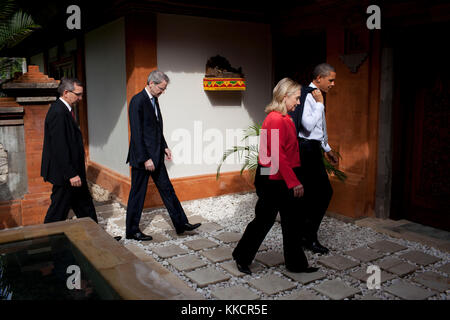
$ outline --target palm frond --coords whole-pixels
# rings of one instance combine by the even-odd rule
[[[323,162],[326,170],[328,174],[332,174],[336,176],[339,180],[343,182],[347,179],[347,175],[342,171],[333,166],[326,158],[325,156],[322,156]],[[340,158],[342,158],[340,154],[336,151],[335,150],[335,154]]]
[[[236,153],[234,152],[238,152],[238,156],[241,157],[242,152],[247,151],[249,150],[249,146],[233,146],[233,147],[225,151],[224,153],[217,169],[216,180],[218,180],[220,175],[220,171],[221,167],[225,161],[230,155]]]
[[[9,48],[13,47],[30,35],[34,30],[40,28],[40,26],[36,24],[31,16],[23,11],[19,10],[6,22],[0,24],[0,50],[5,47]]]
[[[13,14],[16,7],[15,0],[1,0],[0,3],[0,22],[2,22],[6,20]]]
[[[253,124],[246,129],[244,133],[244,136],[241,141],[243,141],[252,136],[258,136],[260,135],[260,131],[262,126],[258,124]]]
[[[220,176],[220,171],[221,167],[228,156],[236,152],[238,152],[239,157],[242,157],[242,153],[245,152],[244,161],[240,171],[242,176],[244,170],[247,169],[254,175],[256,171],[258,165],[259,147],[256,143],[248,146],[235,146],[225,151],[220,164],[217,169],[216,180],[218,180]],[[323,156],[323,160],[327,173],[335,175],[339,180],[344,182],[347,178],[347,175],[342,171],[336,168]],[[262,126],[258,124],[253,124],[247,128],[244,132],[244,136],[242,141],[252,136],[260,136],[260,132]],[[342,157],[339,152],[335,151],[335,153],[338,157],[342,159]]]

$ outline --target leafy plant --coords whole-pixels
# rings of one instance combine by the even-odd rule
[[[13,47],[30,35],[34,30],[40,28],[40,26],[34,22],[33,18],[27,13],[17,8],[14,0],[2,0],[0,3],[0,50]]]
[[[226,150],[224,153],[217,169],[216,180],[218,180],[220,176],[220,170],[223,164],[228,157],[236,152],[241,160],[243,155],[244,159],[244,163],[240,171],[241,176],[243,172],[246,168],[253,174],[255,173],[258,165],[258,161],[259,145],[252,144],[247,146],[234,146],[230,149]],[[247,140],[249,138],[253,136],[260,136],[261,125],[257,124],[253,124],[246,129],[244,133],[244,136],[241,141]]]
[[[10,300],[12,295],[12,290],[11,285],[8,280],[6,276],[6,263],[4,260],[4,256],[0,254],[0,300]]]
[[[324,155],[323,151],[322,153],[323,157],[323,162],[326,170],[328,174],[331,174],[336,176],[339,180],[343,182],[347,179],[347,175],[342,171],[333,166],[327,159]],[[335,151],[334,152],[341,160],[342,158],[342,157],[339,152]]]
[[[258,161],[259,145],[252,144],[248,146],[235,146],[225,151],[219,164],[217,169],[216,180],[218,180],[220,176],[220,170],[223,164],[228,157],[233,154],[237,152],[240,159],[244,158],[244,162],[241,168],[240,172],[241,176],[243,172],[246,168],[253,176],[255,173],[258,165]],[[325,156],[323,156],[323,160],[327,173],[334,175],[341,181],[345,181],[347,177],[345,173],[335,167],[329,162]],[[246,129],[244,133],[244,136],[241,141],[243,141],[253,136],[260,136],[261,125],[257,124],[253,124]],[[342,159],[342,157],[339,153],[335,151],[337,156]]]

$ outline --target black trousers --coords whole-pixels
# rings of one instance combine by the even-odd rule
[[[69,184],[65,185],[53,185],[51,197],[51,202],[43,223],[48,223],[66,220],[70,209],[72,209],[77,217],[77,218],[88,217],[92,218],[98,224],[97,216],[90,192],[87,185],[87,181],[83,179],[81,187],[73,187]]]
[[[303,232],[306,242],[309,243],[313,241],[317,241],[317,233],[323,218],[330,202],[333,191],[323,161],[321,146],[320,142],[316,140],[308,140],[299,138],[299,144],[301,165],[298,177],[304,187],[304,196],[301,202],[298,211],[303,218],[303,223],[301,224],[304,228]]]
[[[261,176],[259,166],[255,178],[255,185],[258,198],[255,209],[255,217],[247,226],[243,235],[232,254],[234,259],[239,263],[245,265],[250,265],[255,257],[258,250],[261,244],[270,230],[274,223],[278,212],[280,212],[284,255],[286,268],[293,270],[308,267],[307,259],[300,244],[302,236],[300,232],[299,223],[301,223],[297,209],[299,200],[293,196],[293,191],[288,189],[284,180],[269,180],[268,176]]]
[[[145,199],[149,178],[151,176],[168,211],[168,212],[176,231],[181,231],[188,220],[182,207],[176,195],[167,173],[166,167],[163,161],[161,161],[159,166],[152,172],[144,169],[140,169],[132,167],[131,180],[131,188],[128,200],[126,219],[126,235],[130,236],[140,231],[139,226]]]

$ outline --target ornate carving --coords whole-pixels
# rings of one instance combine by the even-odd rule
[[[4,184],[7,182],[8,172],[8,156],[7,152],[4,148],[2,144],[0,142],[0,185]]]
[[[367,53],[356,53],[354,54],[350,54],[340,55],[340,57],[344,64],[349,68],[352,73],[357,73],[358,69],[362,64],[364,62],[368,55]]]

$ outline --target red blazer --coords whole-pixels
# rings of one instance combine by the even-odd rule
[[[283,115],[277,111],[273,111],[268,114],[263,123],[262,128],[267,130],[261,130],[260,138],[259,157],[258,161],[261,166],[270,167],[270,174],[269,179],[276,180],[284,180],[290,189],[301,184],[293,170],[293,168],[300,166],[299,149],[295,125],[292,119],[289,115]],[[274,150],[272,150],[272,135],[276,135],[278,131],[278,157],[276,154],[277,140],[274,140]],[[275,151],[273,157],[271,151]]]

